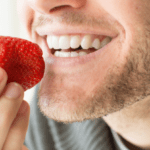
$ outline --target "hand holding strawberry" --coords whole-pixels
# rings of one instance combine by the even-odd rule
[[[38,45],[32,43],[28,41],[17,38],[7,37],[0,36],[0,41],[0,150],[7,150],[11,149],[18,150],[27,150],[27,148],[23,145],[27,130],[29,122],[30,111],[30,107],[28,103],[23,100],[24,91],[32,87],[36,84],[42,79],[44,72],[44,62],[42,56],[42,52]]]
[[[23,39],[8,37],[0,36],[0,67],[1,67],[6,71],[8,75],[8,79],[7,83],[14,82],[21,84],[24,89],[25,90],[26,90],[36,85],[42,79],[44,72],[44,68],[45,66],[44,61],[42,55],[42,51],[38,45]]]

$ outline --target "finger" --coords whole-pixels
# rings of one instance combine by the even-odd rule
[[[23,97],[24,93],[24,91],[22,87],[19,84],[15,83],[10,83],[5,87],[4,92],[3,92],[1,97],[0,98],[0,149],[2,149],[4,143],[6,138],[9,131],[9,129],[14,119],[15,118],[18,111],[22,102]]]
[[[2,68],[0,68],[0,95],[1,95],[6,84],[8,77],[6,71]]]
[[[29,120],[30,108],[29,104],[25,101],[23,101],[16,116],[16,117],[13,122],[11,126],[5,142],[3,148],[3,150],[22,150],[22,146],[24,142],[28,126]]]
[[[30,150],[25,146],[23,145],[21,150]]]

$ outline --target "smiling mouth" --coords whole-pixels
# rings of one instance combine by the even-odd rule
[[[56,57],[76,57],[83,56],[96,51],[104,47],[109,43],[111,42],[112,38],[107,36],[99,35],[91,35],[88,34],[84,35],[60,35],[62,36],[48,35],[47,38],[47,43],[50,50],[51,48],[51,53]]]

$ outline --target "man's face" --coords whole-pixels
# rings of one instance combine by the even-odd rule
[[[150,4],[149,0],[138,0],[134,1],[128,0],[124,1],[112,0],[103,1],[105,0],[18,0],[18,9],[19,15],[32,41],[38,43],[43,50],[46,68],[45,69],[45,73],[40,85],[38,105],[42,113],[48,117],[58,121],[68,122],[81,121],[88,119],[100,118],[101,117],[120,110],[146,97],[150,92],[150,69],[149,65],[150,61],[150,11]],[[57,57],[53,54],[56,50],[50,48],[47,42],[47,38],[56,36],[63,39],[63,35],[68,35],[62,45],[67,44],[67,42],[72,43],[67,38],[70,39],[77,35],[81,41],[88,35],[92,38],[92,42],[97,38],[102,42],[104,38],[109,37],[113,39],[100,49],[96,50],[92,48],[87,50],[74,50],[73,48],[66,50],[60,47],[62,53],[67,51],[71,52],[75,51],[78,53],[82,51],[88,51],[88,54],[83,56],[69,57]],[[87,46],[89,42],[85,40],[85,45]],[[58,41],[58,39],[52,44],[55,45]]]

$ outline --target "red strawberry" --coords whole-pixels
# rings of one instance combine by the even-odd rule
[[[8,79],[7,83],[14,82],[21,84],[24,89],[25,90],[26,90],[34,86],[43,78],[45,65],[44,62],[42,55],[42,51],[38,45],[26,40],[18,38],[8,37],[0,36],[0,67],[2,67],[6,71],[8,75]]]

